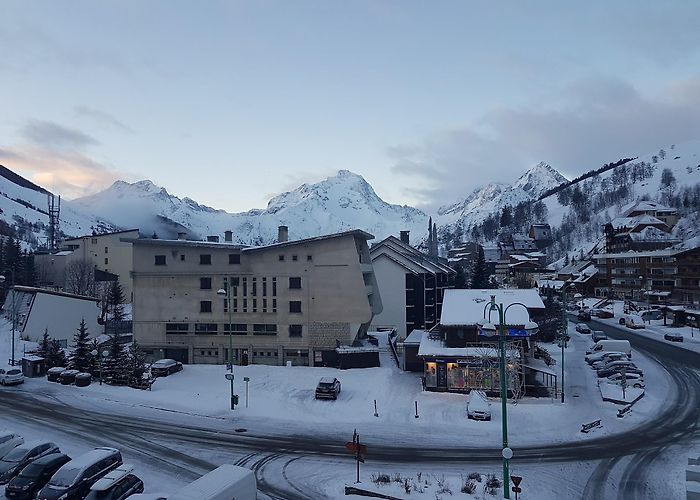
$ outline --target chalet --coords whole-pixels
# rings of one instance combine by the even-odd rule
[[[652,215],[644,214],[633,216],[618,217],[603,226],[605,237],[606,251],[610,253],[630,251],[647,251],[667,248],[679,242],[679,240],[670,235],[672,226]]]
[[[553,242],[552,232],[549,224],[532,224],[528,234],[531,239],[533,239],[537,248],[541,250],[550,246]]]
[[[652,201],[643,200],[636,203],[626,210],[623,213],[625,217],[636,217],[644,215],[650,216],[662,221],[672,229],[678,221],[678,214],[675,208],[668,207]]]

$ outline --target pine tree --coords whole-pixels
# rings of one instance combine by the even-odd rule
[[[456,272],[454,280],[454,289],[463,289],[468,288],[468,284],[467,279],[464,268],[461,264],[456,264],[454,268]]]
[[[507,227],[511,225],[512,221],[512,210],[510,206],[505,206],[501,214],[500,221],[500,226],[503,227]]]
[[[73,350],[70,355],[69,362],[70,367],[81,372],[88,372],[92,364],[92,355],[90,351],[90,342],[89,335],[86,324],[83,318],[74,336],[73,341]]]
[[[112,311],[112,319],[115,321],[121,321],[124,317],[123,304],[125,299],[123,289],[118,280],[111,283],[108,294],[108,304]]]
[[[48,333],[48,329],[46,328],[43,334],[41,341],[39,342],[39,346],[36,352],[37,355],[47,360],[49,353],[50,349],[51,339]]]
[[[128,363],[129,385],[138,387],[142,384],[143,376],[146,371],[145,354],[135,340],[128,349]]]
[[[47,358],[47,368],[57,367],[64,367],[67,365],[67,361],[65,353],[58,340],[54,339],[50,341]]]
[[[109,383],[115,385],[124,385],[128,384],[130,377],[128,372],[129,368],[129,362],[128,357],[123,348],[123,345],[119,343],[119,336],[116,329],[113,329],[108,342],[108,356],[103,361],[103,372],[105,380]]]
[[[484,247],[479,246],[478,255],[473,267],[470,288],[475,289],[484,289],[488,287],[488,276],[483,248]]]

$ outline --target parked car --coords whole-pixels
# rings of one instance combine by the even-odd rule
[[[578,323],[575,328],[576,331],[580,333],[586,334],[590,334],[591,330],[589,326],[584,323]]]
[[[682,335],[673,333],[667,333],[665,334],[664,335],[664,339],[674,342],[682,342],[684,341],[684,337]]]
[[[609,376],[607,379],[608,381],[613,382],[617,384],[621,384],[623,380],[626,380],[627,385],[636,388],[645,388],[644,376],[642,374],[632,373],[626,372],[623,378],[623,374],[620,372]]]
[[[51,478],[46,486],[42,488],[37,496],[37,500],[81,500],[88,494],[92,485],[113,469],[122,464],[122,456],[118,449],[102,447],[86,453],[62,466]]]
[[[0,385],[16,385],[20,384],[24,382],[24,376],[20,368],[14,367],[7,367],[5,368],[0,368]]]
[[[224,464],[203,476],[169,496],[169,500],[190,500],[194,499],[201,500],[255,500],[257,496],[257,486],[255,473],[250,469],[229,464]]]
[[[68,369],[65,367],[53,367],[48,370],[47,371],[47,380],[53,382],[60,382],[60,374]]]
[[[595,361],[590,365],[595,369],[603,367],[608,363],[612,361],[630,361],[626,354],[622,353],[607,353],[599,360]]]
[[[13,499],[20,500],[33,499],[38,491],[45,486],[56,471],[65,464],[70,461],[70,457],[61,453],[50,453],[35,460],[28,465],[13,479],[9,483],[5,489],[5,495],[7,499]]]
[[[628,340],[620,340],[610,339],[608,340],[602,340],[595,343],[586,353],[586,361],[588,361],[590,355],[597,352],[604,352],[608,351],[623,352],[627,354],[631,358],[632,356],[631,347]]]
[[[340,382],[337,378],[331,377],[324,377],[320,379],[320,380],[315,390],[315,399],[331,399],[336,400],[341,390],[341,386]]]
[[[619,367],[637,367],[629,359],[623,358],[618,358],[614,357],[612,358],[608,358],[603,361],[598,363],[597,367],[593,367],[597,370],[605,370],[610,368]]]
[[[13,432],[7,431],[2,431],[0,434],[0,460],[11,451],[16,447],[24,443],[24,439],[19,435]]]
[[[124,500],[134,494],[142,493],[144,490],[144,484],[142,480],[133,474],[134,466],[129,464],[123,464],[108,473],[102,478],[97,481],[90,489],[90,493],[85,497],[85,500]]]
[[[640,315],[643,320],[648,322],[652,320],[657,320],[662,319],[663,315],[661,311],[658,309],[648,309],[641,312],[640,311]]]
[[[605,357],[610,354],[625,354],[625,353],[614,351],[603,351],[601,352],[597,352],[593,354],[587,355],[585,359],[588,364],[591,365],[596,362],[599,361]]]
[[[469,419],[491,421],[491,405],[487,398],[486,394],[482,391],[478,390],[470,390],[467,406],[467,415]]]
[[[591,321],[591,314],[587,311],[580,311],[577,316],[577,319],[580,321]]]
[[[630,362],[625,362],[619,361],[614,363],[609,366],[604,367],[597,370],[597,374],[598,378],[606,378],[614,374],[622,371],[623,369],[628,372],[635,373],[643,373],[634,364]]]
[[[0,485],[6,484],[16,476],[25,467],[30,463],[38,458],[51,453],[56,453],[60,451],[57,445],[51,442],[41,442],[37,441],[23,444],[15,448],[4,457],[0,462]]]
[[[614,313],[610,311],[603,309],[598,311],[597,317],[601,318],[602,319],[607,319],[612,318],[614,317]]]
[[[135,494],[128,497],[128,500],[169,500],[167,494],[163,493],[141,493],[139,494]]]
[[[162,376],[166,376],[183,370],[183,364],[173,359],[162,359],[153,363],[150,368],[151,375],[155,377]]]
[[[632,329],[644,329],[645,327],[643,319],[637,315],[628,315],[624,317],[625,322],[625,326]]]
[[[593,342],[597,342],[601,340],[607,340],[608,338],[606,334],[602,331],[598,330],[593,330],[591,339],[592,338]]]
[[[62,385],[72,385],[75,381],[75,377],[80,373],[78,370],[70,369],[68,370],[64,370],[60,375],[60,380],[59,380]]]

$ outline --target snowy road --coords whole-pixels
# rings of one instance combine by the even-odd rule
[[[339,432],[335,440],[323,435],[293,435],[282,429],[277,435],[236,431],[230,428],[230,421],[198,419],[145,411],[138,415],[112,412],[110,407],[80,409],[46,396],[37,396],[19,389],[3,391],[0,406],[4,424],[16,426],[21,433],[24,428],[58,442],[78,442],[86,446],[111,445],[119,447],[127,459],[155,472],[155,489],[170,491],[224,462],[237,463],[255,469],[261,491],[271,498],[297,499],[333,497],[328,485],[340,475],[352,470],[352,462],[343,445],[347,436]],[[698,423],[700,419],[700,377],[697,371],[698,355],[693,353],[681,355],[652,340],[634,338],[633,348],[658,361],[672,378],[667,402],[656,418],[624,432],[578,441],[536,446],[518,446],[511,467],[532,478],[541,477],[545,486],[552,489],[552,496],[541,495],[536,498],[555,498],[564,491],[569,498],[647,498],[661,495],[658,489],[659,469],[668,477],[669,457],[675,457],[674,465],[685,456],[684,450],[698,439]],[[493,447],[431,446],[422,442],[430,439],[417,436],[415,444],[385,442],[371,445],[370,455],[373,472],[383,467],[403,468],[407,470],[464,471],[464,467],[498,469],[501,450]],[[610,329],[608,333],[612,338],[619,333]]]

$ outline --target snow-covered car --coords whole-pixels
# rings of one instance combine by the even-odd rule
[[[625,326],[631,329],[644,329],[645,327],[643,319],[637,315],[628,315],[624,317],[624,321]]]
[[[627,355],[623,353],[607,353],[607,355],[602,357],[600,360],[594,361],[591,365],[593,369],[597,369],[605,367],[610,363],[614,361],[630,361]]]
[[[577,332],[585,334],[589,334],[591,333],[591,329],[590,328],[587,324],[583,323],[578,323],[575,328]]]
[[[590,366],[594,364],[592,363],[598,362],[608,356],[612,354],[625,354],[625,353],[614,351],[602,351],[604,352],[599,352],[592,354],[586,356],[586,360]]]
[[[593,342],[597,342],[601,340],[607,340],[608,338],[606,334],[602,331],[598,330],[593,330],[591,335],[593,336],[591,338]]]
[[[83,498],[88,494],[92,485],[110,471],[123,463],[121,454],[118,449],[102,447],[88,452],[70,461],[61,467],[51,478],[48,483],[37,495],[37,500],[51,500]]]
[[[4,368],[0,368],[0,385],[15,385],[20,384],[24,382],[24,376],[20,368],[14,367],[6,367]]]
[[[124,500],[128,498],[133,494],[143,493],[144,489],[144,482],[133,473],[134,466],[129,464],[123,464],[112,470],[92,485],[89,493],[84,500]]]
[[[12,450],[16,447],[24,443],[24,439],[19,435],[13,432],[7,431],[0,431],[0,460]]]
[[[38,458],[52,453],[56,453],[60,451],[57,445],[51,442],[32,442],[20,445],[15,448],[4,457],[0,462],[0,485],[7,484],[30,463]]]
[[[128,500],[168,500],[168,495],[164,493],[141,493],[139,494],[135,494],[128,497]]]
[[[591,321],[591,314],[587,311],[583,310],[585,311],[580,311],[577,316],[577,319],[580,321]]]
[[[479,390],[470,390],[467,406],[467,415],[468,419],[491,421],[491,405],[485,393]]]
[[[683,342],[684,340],[683,336],[679,334],[667,333],[665,334],[664,335],[664,339],[674,342]]]
[[[151,374],[153,377],[166,376],[183,370],[183,364],[173,359],[162,359],[153,363],[150,368]]]
[[[41,488],[46,485],[55,472],[66,463],[70,461],[70,457],[61,453],[51,453],[36,459],[29,464],[6,486],[5,493],[6,498],[10,500],[28,500],[33,499]]]
[[[320,380],[315,390],[315,399],[331,399],[336,400],[341,390],[341,386],[340,382],[337,378],[331,377],[324,377],[320,379]]]
[[[621,384],[623,380],[626,380],[627,385],[636,388],[644,388],[645,386],[644,378],[643,374],[631,373],[626,372],[623,378],[623,374],[621,372],[611,375],[605,379],[609,381],[617,384]]]
[[[597,369],[597,374],[598,378],[606,378],[613,374],[618,373],[624,371],[632,373],[643,373],[634,363],[627,361],[615,361],[608,364],[601,368]]]

